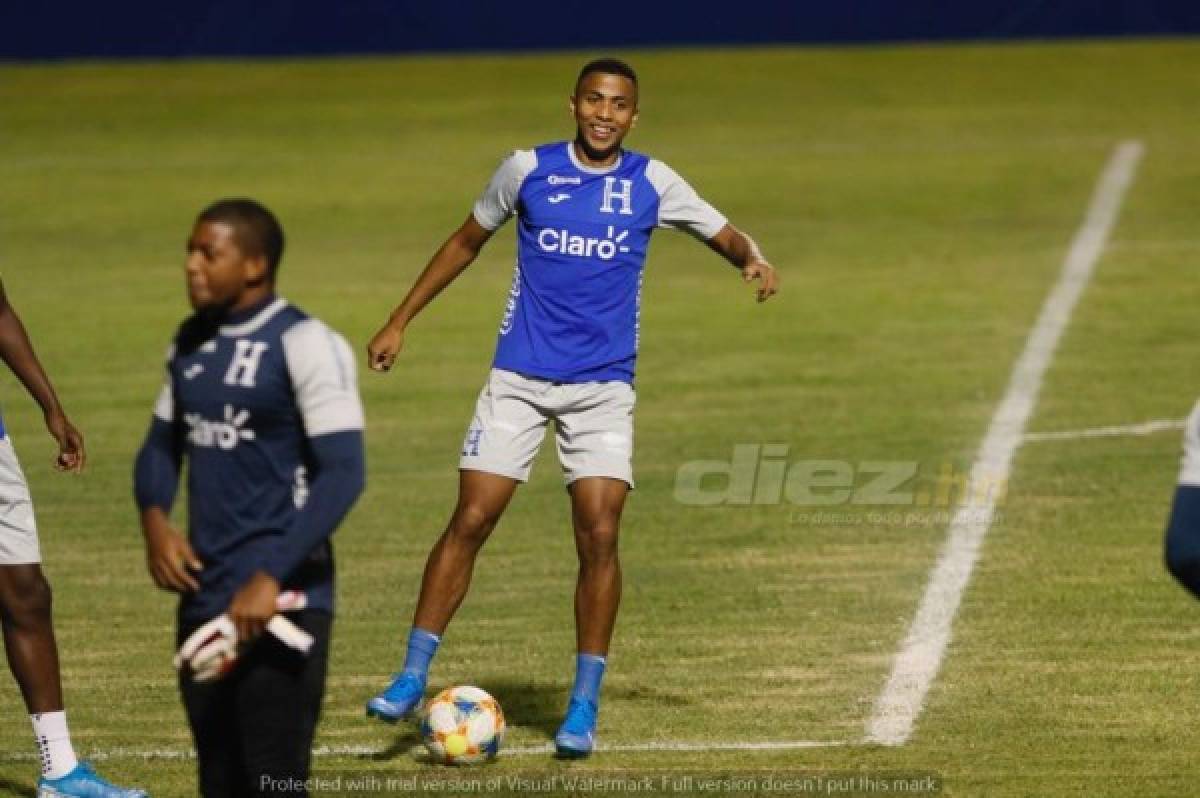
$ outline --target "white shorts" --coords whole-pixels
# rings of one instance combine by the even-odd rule
[[[1184,450],[1183,461],[1179,480],[1180,484],[1192,486],[1200,486],[1200,403],[1196,404],[1186,423],[1184,438]]]
[[[558,383],[493,368],[479,398],[463,444],[459,469],[483,471],[526,482],[549,422],[555,421],[558,454],[567,485],[583,477],[607,477],[624,481],[633,488],[632,462],[634,391],[631,385],[618,381],[579,383]]]
[[[41,563],[41,556],[32,502],[28,487],[9,437],[0,438],[0,566]]]

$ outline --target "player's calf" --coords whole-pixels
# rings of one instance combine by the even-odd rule
[[[29,712],[38,714],[59,711],[63,708],[58,656],[52,621],[52,591],[38,564],[0,566],[0,610],[10,669],[19,686]]]

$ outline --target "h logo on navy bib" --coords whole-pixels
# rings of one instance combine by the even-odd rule
[[[255,378],[263,355],[268,348],[267,342],[242,339],[236,341],[236,349],[224,378],[225,385],[255,388]]]

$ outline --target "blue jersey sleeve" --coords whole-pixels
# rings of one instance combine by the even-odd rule
[[[151,507],[158,507],[169,513],[176,497],[180,476],[182,457],[182,444],[175,424],[156,416],[152,422],[143,444],[136,457],[134,469],[134,495],[139,510],[145,510]]]
[[[365,460],[362,430],[348,430],[310,438],[313,474],[309,487],[309,495],[291,530],[276,543],[259,567],[281,583],[304,561],[316,546],[330,537],[365,488]]]

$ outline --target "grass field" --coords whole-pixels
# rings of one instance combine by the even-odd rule
[[[1005,501],[959,612],[945,662],[909,742],[896,748],[863,744],[865,726],[947,532],[941,506],[922,506],[909,524],[872,516],[895,506],[689,505],[675,500],[675,474],[688,461],[729,459],[736,444],[786,444],[786,461],[836,460],[856,468],[869,460],[918,464],[911,490],[930,489],[944,465],[965,473],[1082,216],[1098,174],[1118,140],[1141,139],[1147,151],[1111,239],[1045,381],[1030,430],[1070,430],[1183,417],[1196,397],[1195,311],[1200,305],[1200,149],[1194,105],[1200,94],[1200,42],[641,52],[631,56],[643,76],[641,121],[628,144],[667,160],[759,242],[784,275],[783,293],[762,307],[708,251],[681,235],[659,234],[646,269],[636,457],[637,486],[624,520],[625,594],[601,716],[601,743],[617,746],[688,742],[699,751],[613,750],[572,766],[535,752],[506,757],[484,770],[449,774],[413,760],[414,731],[367,722],[361,705],[397,665],[425,554],[452,506],[458,445],[488,362],[512,269],[512,226],[412,329],[402,361],[389,376],[361,375],[369,422],[369,490],[338,535],[340,607],[319,746],[317,776],[505,777],[660,773],[937,774],[945,795],[1190,795],[1199,776],[1197,609],[1161,568],[1160,538],[1176,472],[1179,434],[1031,443],[1019,450]],[[170,797],[196,794],[189,739],[170,670],[173,601],[147,578],[130,493],[131,459],[146,426],[169,334],[185,312],[181,247],[195,211],[217,196],[252,194],[279,212],[290,237],[280,290],[362,346],[442,238],[461,221],[502,153],[571,134],[565,99],[582,54],[307,61],[0,66],[0,271],[68,407],[88,437],[93,465],[82,478],[57,477],[37,412],[7,376],[3,409],[37,499],[74,737],[110,774]],[[469,599],[446,638],[430,686],[476,682],[501,698],[514,750],[546,744],[560,717],[572,676],[574,555],[559,472],[548,450],[485,551]],[[28,723],[11,679],[0,695],[0,789],[28,796],[35,773]],[[774,741],[830,743],[802,749],[702,750],[713,746]]]

